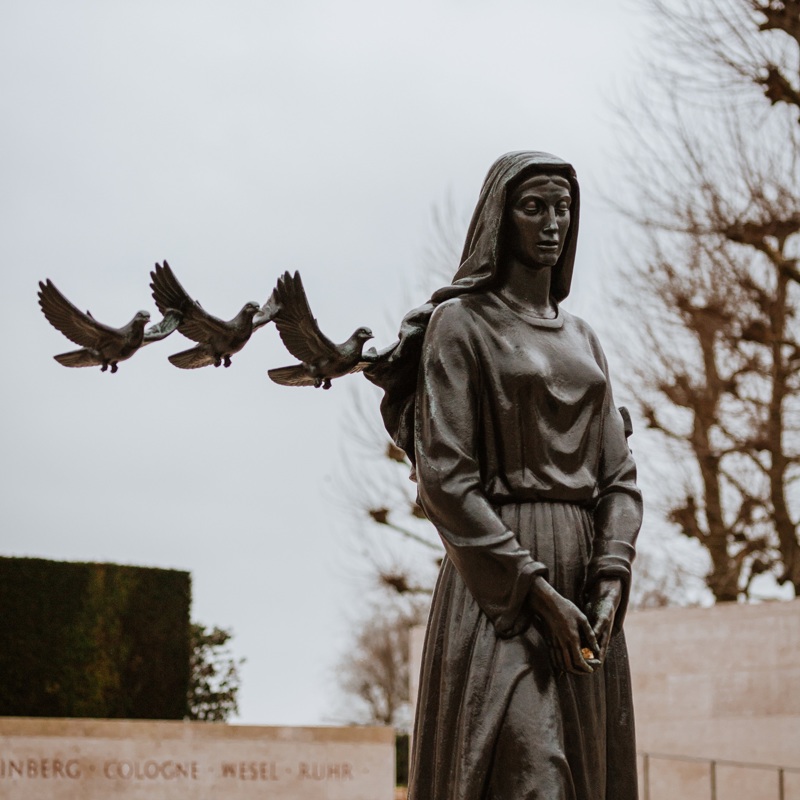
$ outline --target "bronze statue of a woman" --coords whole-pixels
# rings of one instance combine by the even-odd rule
[[[366,369],[367,377],[386,390],[381,410],[388,430],[414,461],[421,505],[439,531],[446,550],[429,618],[414,731],[409,800],[634,800],[638,794],[630,680],[622,626],[642,505],[621,415],[613,403],[606,362],[597,337],[587,324],[559,307],[571,284],[579,221],[579,188],[572,166],[546,153],[518,152],[501,157],[488,173],[470,226],[460,266],[451,285],[436,292],[429,303],[407,316],[391,357]]]
[[[283,275],[266,305],[247,304],[244,327],[210,318],[185,293],[166,265],[153,272],[155,298],[166,317],[149,338],[163,338],[177,327],[206,348],[189,366],[228,362],[256,328],[272,321],[299,364],[269,371],[277,383],[330,387],[331,380],[358,370],[386,391],[381,406],[386,429],[414,463],[421,505],[441,535],[446,552],[433,599],[425,645],[411,760],[409,800],[636,800],[636,762],[630,681],[622,627],[642,506],[622,416],[614,406],[605,358],[593,330],[558,305],[569,294],[578,235],[580,189],[571,165],[547,153],[519,152],[500,157],[488,173],[469,229],[461,263],[453,281],[403,320],[398,344],[380,352],[362,352],[372,332],[362,327],[339,346],[322,334],[308,304],[299,275]],[[98,365],[96,336],[123,336],[78,311],[49,282],[41,285],[40,300],[46,317],[83,348],[66,366]],[[116,358],[121,361],[142,344],[142,322],[134,345]],[[209,325],[197,331],[198,313]]]

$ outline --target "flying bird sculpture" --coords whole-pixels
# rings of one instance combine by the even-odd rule
[[[324,336],[311,312],[299,273],[291,274],[287,271],[278,281],[270,301],[273,308],[273,320],[286,347],[301,363],[268,371],[269,376],[274,382],[288,386],[314,386],[329,389],[333,379],[361,370],[379,356],[373,348],[363,354],[364,344],[373,337],[371,330],[365,327],[358,328],[346,342],[337,345]]]
[[[74,306],[48,278],[45,282],[39,282],[39,304],[49,323],[82,349],[53,356],[55,360],[67,367],[83,367],[100,366],[103,373],[110,368],[111,373],[117,372],[119,362],[129,359],[143,346],[167,337],[179,326],[179,314],[175,311],[167,312],[158,324],[146,328],[151,315],[146,311],[139,311],[128,324],[120,328],[113,328],[97,321],[90,312],[83,312]]]
[[[254,331],[271,321],[274,310],[270,300],[262,306],[255,302],[248,302],[232,320],[224,321],[206,312],[198,301],[191,298],[176,278],[168,263],[164,260],[163,265],[156,264],[150,275],[152,279],[151,288],[157,306],[164,315],[173,309],[180,314],[179,332],[197,344],[197,346],[170,356],[169,361],[178,368],[193,369],[212,365],[230,367],[231,356],[240,351],[249,340]]]

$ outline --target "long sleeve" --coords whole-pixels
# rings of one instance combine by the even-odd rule
[[[423,348],[416,404],[416,459],[420,501],[427,515],[438,529],[448,555],[478,604],[494,625],[499,636],[508,637],[523,631],[529,623],[524,603],[533,578],[548,571],[544,565],[533,560],[529,551],[521,547],[515,533],[507,529],[490,504],[483,490],[478,455],[478,419],[482,374],[472,346],[468,317],[456,306],[444,304],[434,313],[427,331]]]
[[[642,496],[636,484],[636,467],[626,439],[622,417],[618,409],[614,406],[610,383],[608,383],[603,413],[602,445],[598,475],[598,496],[594,512],[594,524],[595,532],[592,554],[588,569],[587,586],[605,578],[619,578],[623,585],[623,598],[615,620],[615,629],[621,627],[625,612],[630,589],[631,565],[635,555],[635,543],[642,521]],[[608,376],[607,366],[603,358],[603,368]]]

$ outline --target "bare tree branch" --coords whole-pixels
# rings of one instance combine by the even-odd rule
[[[637,157],[626,160],[637,197],[626,212],[644,233],[646,258],[629,269],[627,307],[641,344],[629,387],[648,426],[692,463],[694,479],[684,495],[667,502],[667,517],[684,535],[701,543],[711,555],[712,567],[706,581],[719,601],[749,593],[752,579],[768,571],[800,592],[800,550],[797,503],[788,494],[800,452],[796,421],[800,405],[798,304],[800,300],[800,174],[797,168],[800,149],[800,0],[651,0],[666,49],[649,74],[647,104],[636,118],[629,108],[624,116]],[[707,89],[735,89],[722,104]]]

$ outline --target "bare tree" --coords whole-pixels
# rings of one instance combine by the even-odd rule
[[[395,603],[377,605],[370,609],[355,638],[351,649],[340,662],[338,674],[340,687],[355,703],[355,714],[351,722],[393,726],[401,730],[408,730],[410,723],[409,670],[409,643],[410,629],[424,620],[425,603]]]
[[[337,500],[353,520],[354,543],[368,569],[369,589],[388,590],[388,595],[429,596],[444,551],[437,533],[417,502],[416,484],[410,479],[411,464],[406,454],[392,442],[385,430],[377,410],[376,389],[363,384],[358,392],[354,386],[343,427],[347,432],[347,447],[343,455],[343,468],[336,482]]]
[[[658,41],[662,42],[659,70],[666,66],[670,83],[684,100],[716,101],[721,92],[764,98],[771,104],[789,107],[796,120],[800,122],[800,62],[797,49],[800,44],[800,3],[796,0],[650,0],[649,6],[659,31]]]
[[[671,448],[676,463],[686,466],[683,481],[666,503],[669,520],[708,551],[712,566],[706,582],[718,601],[748,596],[753,579],[764,572],[800,591],[800,550],[796,482],[800,473],[800,334],[797,317],[799,295],[800,195],[798,103],[800,3],[750,0],[685,0],[679,4],[654,0],[663,38],[681,58],[657,64],[641,114],[627,118],[636,153],[630,174],[636,197],[627,212],[643,230],[645,262],[629,272],[629,309],[639,343],[631,385],[641,415]],[[725,102],[713,102],[712,88],[728,90]],[[692,62],[701,79],[689,85]]]

